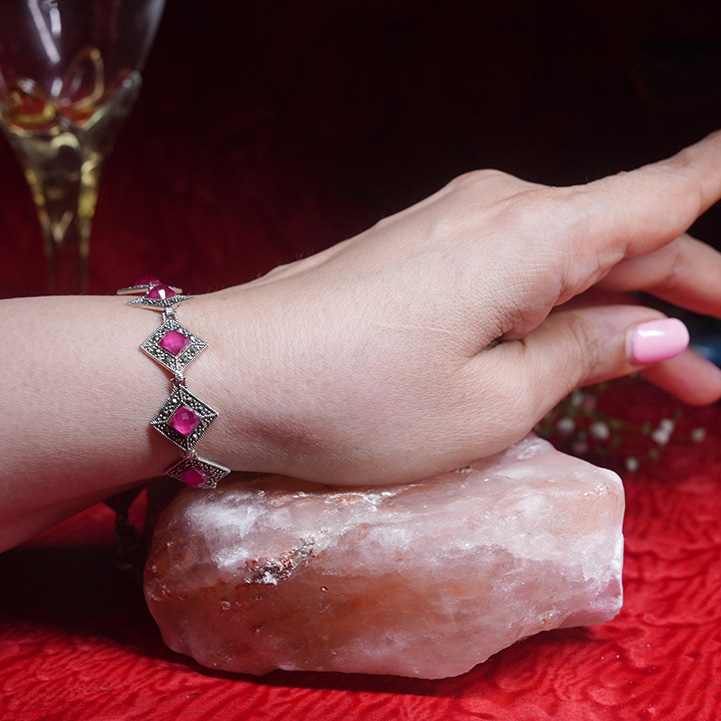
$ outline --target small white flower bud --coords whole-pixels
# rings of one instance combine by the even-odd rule
[[[589,430],[592,436],[598,440],[604,441],[610,439],[610,429],[607,423],[602,421],[597,421],[592,423]]]
[[[701,443],[706,437],[706,429],[701,427],[692,430],[690,436],[692,441],[696,443]]]
[[[557,422],[556,427],[559,432],[566,435],[570,435],[575,429],[575,423],[573,419],[569,417],[563,417]]]

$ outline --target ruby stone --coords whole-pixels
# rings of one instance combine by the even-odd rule
[[[189,345],[189,340],[183,334],[176,330],[171,330],[164,334],[164,335],[158,343],[159,346],[174,356],[176,356],[184,350]]]
[[[148,291],[147,296],[148,298],[159,299],[166,299],[174,297],[177,294],[170,287],[161,283],[156,285],[155,285]]]
[[[197,488],[205,484],[210,476],[199,469],[191,467],[181,473],[180,476],[181,480],[188,486],[192,488]]]
[[[194,431],[200,422],[200,418],[188,407],[181,405],[171,418],[169,419],[168,424],[182,435],[187,437]]]
[[[160,284],[161,281],[156,277],[149,275],[147,275],[135,281],[134,286],[150,286]]]

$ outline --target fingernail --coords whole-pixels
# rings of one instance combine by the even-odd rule
[[[640,324],[629,333],[628,346],[628,355],[632,363],[640,365],[651,364],[672,358],[678,355],[689,345],[689,333],[683,322],[675,318],[665,318]]]

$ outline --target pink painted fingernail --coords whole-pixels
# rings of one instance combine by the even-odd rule
[[[632,364],[645,365],[655,363],[675,357],[685,349],[689,342],[689,333],[683,322],[675,318],[665,318],[640,324],[629,333],[628,344],[628,354]]]

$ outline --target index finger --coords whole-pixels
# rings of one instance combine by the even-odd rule
[[[700,141],[661,161],[592,182],[585,186],[584,194],[589,200],[598,230],[601,251],[613,256],[634,257],[660,248],[685,232],[699,216],[721,197],[721,131],[717,131]]]
[[[562,198],[556,209],[563,209],[567,232],[558,236],[562,277],[558,303],[563,303],[599,282],[621,261],[657,251],[684,233],[697,217],[721,197],[721,131],[717,131],[669,158],[634,170],[606,177],[581,186],[552,190]]]

